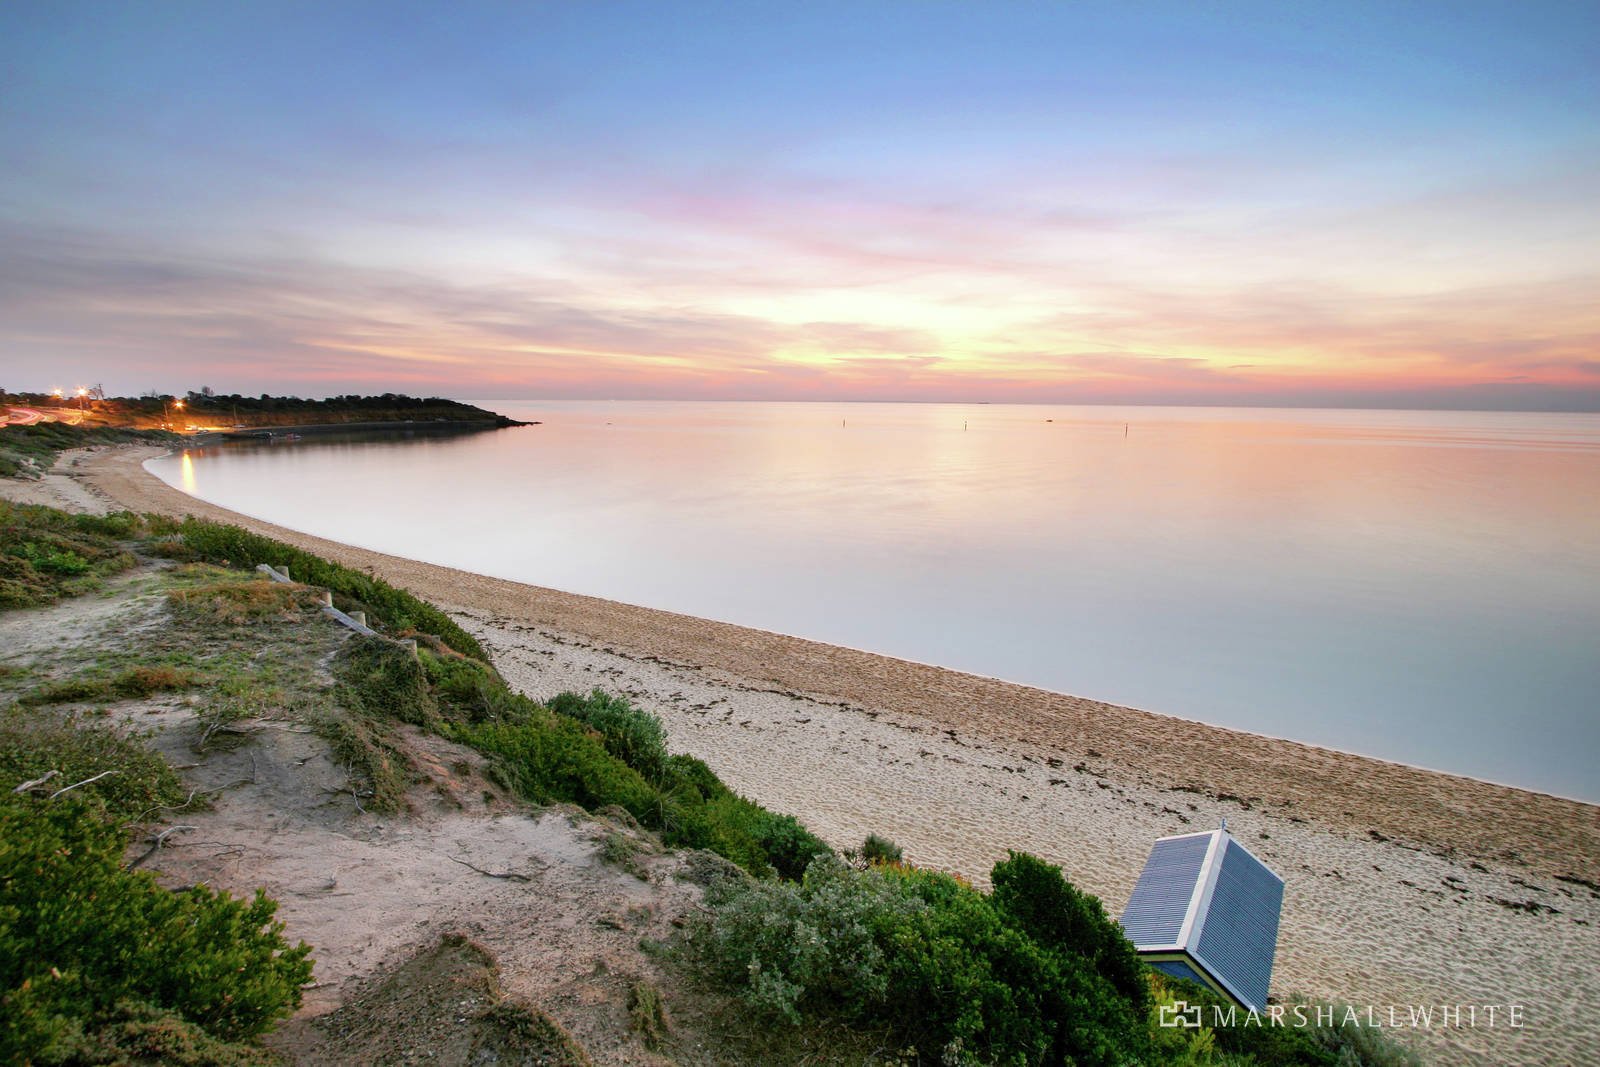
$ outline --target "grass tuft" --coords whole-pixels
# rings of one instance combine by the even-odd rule
[[[196,671],[174,667],[141,665],[129,668],[109,677],[82,676],[46,683],[20,696],[17,702],[24,706],[37,706],[66,703],[108,703],[123,700],[145,699],[158,692],[188,689],[197,684]]]
[[[663,999],[657,987],[646,981],[634,981],[629,989],[628,1006],[630,1028],[638,1035],[647,1049],[657,1051],[669,1040],[670,1032]]]
[[[275,583],[263,577],[252,576],[218,581],[171,590],[168,601],[174,616],[187,623],[206,623],[229,626],[242,626],[269,619],[291,619],[316,605],[316,592],[305,587]]]

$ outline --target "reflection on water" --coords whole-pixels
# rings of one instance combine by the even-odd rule
[[[1585,415],[930,405],[545,403],[507,412],[545,425],[462,438],[296,442],[276,447],[229,447],[153,464],[158,474],[207,500],[325,536],[497,576],[817,638],[1165,712],[1597,800],[1600,784],[1588,758],[1599,746],[1600,656],[1600,417]]]

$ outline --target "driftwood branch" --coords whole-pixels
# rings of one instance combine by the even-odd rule
[[[527,883],[533,880],[530,876],[514,872],[494,872],[482,869],[464,860],[454,857],[448,857],[454,861],[480,874],[493,878],[512,880]]]
[[[66,793],[85,785],[90,784],[103,778],[120,772],[116,769],[111,769],[84,780],[65,787],[51,794],[49,798],[52,800]]]
[[[57,770],[51,770],[44,775],[31,781],[25,782],[17,786],[12,790],[13,794],[23,794],[47,782],[56,777],[61,773]]]
[[[194,746],[194,751],[201,754],[213,736],[219,733],[231,734],[239,736],[251,736],[256,730],[239,728],[226,721],[217,720],[206,725],[200,737]]]
[[[176,825],[152,837],[152,845],[146,852],[127,866],[126,870],[131,870],[140,866],[158,851],[160,850],[168,836],[176,832],[193,831],[198,827],[191,825]]]
[[[254,784],[256,780],[254,764],[252,760],[252,777],[244,778],[205,790],[192,790],[184,802],[173,805],[160,805],[142,812],[133,822],[141,822],[155,813],[165,811],[181,811],[193,803],[195,799],[224,791],[230,788],[248,784]]]

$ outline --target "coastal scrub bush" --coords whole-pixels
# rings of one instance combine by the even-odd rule
[[[1107,916],[1099,899],[1076,888],[1065,878],[1060,868],[1026,853],[1011,851],[1007,860],[997,863],[992,872],[992,901],[997,910],[1038,943],[1055,952],[1080,959],[1083,965],[1106,979],[1140,1017],[1147,1013],[1151,1002],[1146,968],[1118,924]]]
[[[145,535],[150,529],[150,525],[145,518],[133,512],[124,510],[103,515],[79,514],[71,516],[73,524],[81,532],[119,540],[126,540]]]
[[[251,1043],[223,1041],[177,1015],[138,1001],[120,1001],[113,1007],[89,1017],[77,1031],[44,1052],[44,1057],[31,1061],[40,1064],[70,1064],[74,1067],[129,1067],[134,1064],[160,1064],[164,1067],[281,1067],[283,1059]]]
[[[1335,1019],[1333,1023],[1309,1026],[1304,1031],[1316,1045],[1329,1054],[1338,1067],[1421,1067],[1422,1061],[1416,1054],[1401,1045],[1380,1027],[1360,1024],[1358,1016],[1344,1004],[1298,1000],[1293,1003],[1303,1006],[1308,1018],[1317,1019],[1317,1007],[1321,1008]]]
[[[608,753],[600,736],[577,721],[544,710],[522,722],[487,722],[459,727],[452,736],[479,750],[499,757],[499,770],[511,788],[534,803],[572,802],[591,810],[614,804],[626,810],[643,824],[659,826],[659,794],[641,775]]]
[[[487,719],[506,709],[506,703],[498,697],[507,687],[490,666],[480,661],[457,654],[439,654],[433,650],[419,647],[418,658],[441,712],[449,720],[471,723]]]
[[[72,797],[49,800],[7,796],[0,800],[0,1062],[84,1062],[75,1053],[108,1018],[170,1013],[226,1042],[252,1038],[296,1007],[311,973],[308,946],[290,947],[282,937],[282,924],[273,920],[276,904],[260,892],[249,902],[199,886],[179,893],[161,888],[148,873],[122,869],[125,835],[102,818],[95,800]]]
[[[891,1030],[899,1041],[936,1052],[943,1062],[1121,1064],[1148,1062],[1151,1050],[1143,1012],[1079,953],[1039,942],[989,897],[947,875],[901,866],[851,867],[832,857],[813,861],[802,882],[724,882],[712,898],[712,913],[693,934],[694,956],[707,976],[733,987],[750,1006],[791,1022],[810,1012]]]
[[[640,820],[662,831],[663,840],[669,845],[710,850],[729,859],[755,875],[799,879],[815,857],[832,851],[791,816],[776,814],[722,786],[714,795],[696,800],[695,795],[678,791],[664,795],[659,821]]]
[[[487,663],[489,657],[480,645],[441,610],[377,578],[237,526],[189,518],[179,527],[184,548],[197,559],[251,569],[263,563],[279,568],[287,567],[295,580],[330,589],[340,607],[366,611],[372,621],[395,633],[417,631],[434,635],[455,651]]]
[[[607,751],[637,772],[661,794],[654,815],[640,818],[661,831],[667,844],[709,849],[758,874],[773,872],[786,879],[799,879],[816,855],[831,854],[831,849],[802,826],[793,816],[776,814],[733,792],[700,760],[667,752],[665,729],[656,715],[634,707],[624,698],[596,689],[586,697],[571,693],[559,694],[548,703],[551,710],[587,725],[599,735]]]
[[[908,924],[912,913],[926,907],[883,878],[863,878],[835,859],[813,862],[802,882],[722,882],[713,903],[715,918],[697,932],[696,952],[708,976],[738,989],[743,1000],[764,1013],[798,1024],[802,1009],[866,1016],[885,1005],[890,981],[884,947],[894,929]]]
[[[93,524],[79,523],[79,518],[49,507],[14,504],[0,499],[0,608],[43,605],[91,589],[97,580],[131,568],[136,560],[113,536],[95,530]]]
[[[815,856],[831,850],[792,817],[776,814],[733,792],[701,761],[683,755],[666,755],[659,720],[619,698],[562,694],[546,706],[512,692],[498,679],[475,690],[472,699],[478,703],[470,721],[445,721],[439,732],[496,758],[495,772],[507,787],[534,803],[569,802],[593,811],[613,804],[624,809],[643,826],[659,832],[666,845],[709,849],[754,874],[798,879]],[[552,709],[573,707],[589,714],[607,733],[579,718]],[[448,676],[455,683],[463,676],[456,671]]]
[[[113,819],[131,821],[155,807],[180,804],[186,796],[179,779],[167,761],[137,741],[105,726],[82,726],[71,722],[41,720],[14,710],[0,716],[0,796],[8,795],[21,783],[37,779],[54,770],[59,773],[40,789],[52,791],[96,777],[106,771],[114,772],[75,790],[72,795],[96,798]]]
[[[597,688],[586,697],[568,692],[557,695],[548,704],[552,710],[584,723],[599,733],[608,751],[653,782],[659,782],[666,767],[668,756],[665,730],[659,718],[650,712],[635,708],[623,697],[610,695]]]

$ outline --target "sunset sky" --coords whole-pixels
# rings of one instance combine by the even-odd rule
[[[468,397],[710,398],[1295,404],[1600,409],[1600,5],[1581,3],[753,3],[701,4],[111,3],[11,0],[0,6],[0,386],[18,391],[101,383],[113,394],[196,389],[307,394],[398,391]]]

